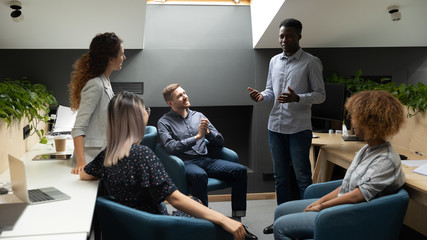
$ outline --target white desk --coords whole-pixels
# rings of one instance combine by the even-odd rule
[[[55,152],[54,147],[49,144],[37,144],[28,152],[19,158],[26,163],[27,184],[29,189],[52,186],[69,195],[71,199],[57,202],[37,204],[28,206],[15,225],[13,231],[3,231],[0,238],[27,239],[86,239],[90,232],[97,192],[98,185],[98,181],[81,181],[78,175],[71,174],[71,160],[54,160],[32,161],[32,158],[38,154],[51,153]],[[6,172],[0,176],[0,181],[9,181],[9,171]]]

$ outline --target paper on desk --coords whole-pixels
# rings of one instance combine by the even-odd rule
[[[61,105],[60,104],[57,110],[54,132],[70,132],[74,125],[75,120],[77,115],[77,111],[73,112],[70,107],[66,107]]]
[[[413,172],[424,175],[427,175],[427,163],[425,164],[424,164],[417,168],[413,170]]]
[[[401,163],[409,167],[418,167],[422,165],[427,163],[427,160],[401,160]]]

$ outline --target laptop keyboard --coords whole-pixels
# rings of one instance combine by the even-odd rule
[[[344,141],[364,141],[364,139],[359,138],[355,135],[343,135],[342,137]]]
[[[31,189],[33,190],[28,190],[28,191],[30,202],[39,202],[44,201],[53,200],[53,198],[47,194],[38,189]]]

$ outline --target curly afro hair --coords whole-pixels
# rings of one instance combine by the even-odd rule
[[[397,98],[388,92],[380,90],[371,90],[369,91],[362,91],[350,97],[347,101],[345,106],[351,118],[352,126],[355,128],[363,128],[365,141],[367,139],[380,139],[384,140],[398,133],[405,120],[403,106]]]

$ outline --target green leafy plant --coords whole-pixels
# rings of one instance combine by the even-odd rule
[[[407,108],[408,112],[407,117],[411,117],[419,113],[426,112],[427,108],[427,86],[420,82],[415,86],[410,84],[408,85],[403,83],[398,86],[393,82],[389,82],[385,83],[390,78],[384,78],[380,80],[380,83],[367,79],[362,78],[362,72],[360,69],[356,71],[354,78],[347,78],[343,76],[333,73],[331,77],[326,78],[326,82],[346,84],[346,89],[352,94],[360,91],[367,90],[382,90],[387,91],[391,93],[399,99]]]
[[[30,135],[36,133],[41,141],[42,142],[46,140],[44,136],[44,129],[38,130],[37,127],[40,122],[47,123],[49,119],[48,114],[50,110],[49,106],[56,106],[57,102],[51,91],[48,91],[46,86],[41,84],[33,84],[25,77],[20,80],[11,80],[7,78],[2,82],[0,82],[0,118],[6,122],[9,126],[15,120],[19,121],[26,117],[30,124]]]

